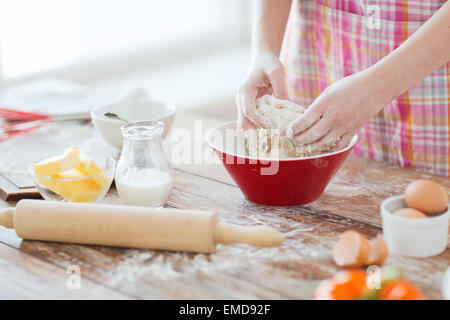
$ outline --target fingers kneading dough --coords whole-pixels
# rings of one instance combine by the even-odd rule
[[[365,265],[367,260],[369,256],[370,249],[370,245],[366,237],[359,233],[355,231],[345,231],[340,237],[339,240],[335,246],[333,252],[333,257],[336,264],[341,267],[351,268],[356,267],[361,267]]]
[[[381,234],[378,234],[377,236],[369,241],[370,247],[370,249],[369,256],[366,262],[366,265],[382,265],[387,258],[389,253],[389,252],[387,244]]]

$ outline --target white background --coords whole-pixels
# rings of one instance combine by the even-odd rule
[[[241,0],[31,0],[0,0],[0,87],[6,87],[32,80],[55,77],[90,86],[144,86],[155,96],[176,104],[187,105],[209,104],[215,100],[230,99],[245,73],[249,58],[250,16],[250,1]]]

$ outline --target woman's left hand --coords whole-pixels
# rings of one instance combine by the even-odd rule
[[[323,151],[334,145],[339,149],[348,145],[352,138],[366,122],[374,116],[388,103],[393,99],[391,90],[389,88],[389,82],[375,74],[372,70],[368,69],[344,78],[334,83],[325,89],[308,108],[306,112],[293,123],[292,128],[295,141],[301,145],[308,145],[312,151]]]

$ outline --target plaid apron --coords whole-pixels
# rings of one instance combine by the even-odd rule
[[[395,49],[424,23],[441,7],[445,0],[368,0],[364,1],[346,0],[299,0],[294,3],[289,20],[281,57],[286,69],[286,78],[290,98],[301,105],[309,105],[330,84],[344,77],[369,67]],[[450,63],[447,63],[404,94],[393,101],[364,126],[359,133],[360,140],[354,150],[356,154],[380,161],[385,161],[448,177],[450,173]]]

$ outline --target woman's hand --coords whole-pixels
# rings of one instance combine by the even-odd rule
[[[239,89],[236,97],[236,101],[238,109],[238,127],[244,129],[259,127],[264,128],[272,128],[272,122],[267,118],[261,115],[256,109],[256,99],[265,94],[273,94],[276,98],[288,99],[287,91],[284,78],[284,70],[282,65],[277,56],[269,52],[265,53],[259,54],[253,60],[247,75],[243,83]]]
[[[304,115],[300,117],[293,123],[292,128],[295,141],[301,145],[309,145],[312,151],[323,151],[334,145],[339,149],[348,145],[352,138],[366,122],[374,116],[388,103],[394,98],[392,90],[388,87],[389,79],[384,79],[369,68],[342,79],[334,83],[325,89],[308,108]]]

